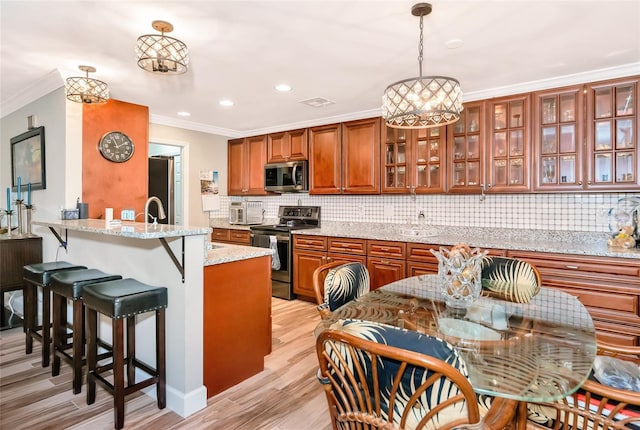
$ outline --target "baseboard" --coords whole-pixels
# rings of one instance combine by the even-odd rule
[[[186,417],[206,407],[207,403],[207,391],[204,385],[188,393],[181,392],[167,385],[166,389],[167,407],[182,417]],[[156,386],[154,385],[143,390],[144,393],[156,400]],[[148,377],[146,373],[136,368],[136,380],[142,379]]]

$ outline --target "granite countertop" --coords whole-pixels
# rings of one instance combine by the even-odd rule
[[[192,227],[176,225],[159,224],[155,225],[128,221],[123,221],[118,225],[110,225],[106,220],[92,219],[81,219],[78,220],[33,221],[33,225],[39,225],[70,230],[80,231],[138,239],[149,239],[201,235],[207,235],[211,232],[211,228],[207,227]]]
[[[473,247],[585,255],[640,259],[640,248],[629,249],[631,250],[611,248],[607,246],[608,233],[519,229],[422,225],[411,225],[378,223],[322,221],[320,228],[296,230],[292,234],[299,234],[338,237],[345,237],[375,240],[397,241],[448,246],[463,242]],[[212,227],[236,229],[249,229],[249,226],[229,224],[227,219],[210,219]]]
[[[223,243],[214,243],[208,242],[206,245],[204,265],[205,266],[227,263],[242,260],[273,255],[273,250],[266,248],[253,247]]]

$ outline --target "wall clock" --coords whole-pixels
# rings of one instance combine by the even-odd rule
[[[102,156],[106,159],[113,162],[124,162],[128,160],[133,156],[134,150],[134,145],[131,139],[125,134],[119,131],[110,131],[103,135],[100,139],[98,144],[98,148]]]

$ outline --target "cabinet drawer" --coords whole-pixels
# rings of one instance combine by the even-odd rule
[[[372,256],[379,257],[397,259],[405,259],[406,251],[406,243],[402,242],[385,241],[381,241],[369,240],[367,242],[368,256]]]
[[[439,250],[440,245],[428,244],[408,243],[407,256],[407,260],[432,263],[437,266],[437,258],[431,253],[431,249]]]
[[[408,277],[424,275],[425,274],[438,274],[438,264],[434,263],[419,262],[407,261],[407,275]]]
[[[327,237],[323,236],[296,235],[294,236],[294,247],[297,249],[305,249],[321,251],[327,251]]]
[[[229,229],[217,228],[213,228],[212,231],[211,236],[211,240],[214,241],[229,241],[230,239],[230,231]]]
[[[559,269],[578,272],[582,273],[586,272],[610,275],[640,277],[640,260],[623,259],[591,256],[580,256],[565,254],[541,253],[518,251],[509,251],[508,255],[515,258],[521,258],[531,262],[539,268],[546,268]]]
[[[357,255],[366,255],[366,240],[362,239],[348,238],[340,238],[328,237],[328,252],[335,253],[343,253]]]
[[[593,308],[599,308],[608,309],[620,312],[638,315],[638,295],[629,295],[599,291],[586,290],[574,288],[557,288],[563,291],[578,298],[586,307]]]
[[[241,230],[230,230],[230,241],[237,243],[245,244],[249,245],[250,243],[250,233],[249,231]]]

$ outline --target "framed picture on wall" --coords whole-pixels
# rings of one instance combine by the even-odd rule
[[[11,138],[12,184],[13,191],[17,191],[18,178],[21,178],[21,189],[26,192],[29,182],[32,190],[42,189],[46,189],[45,152],[45,142],[44,127],[42,126],[30,130],[15,137]]]

